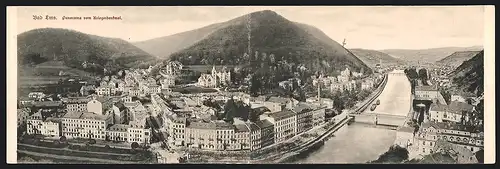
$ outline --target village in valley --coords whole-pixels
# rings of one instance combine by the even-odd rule
[[[18,36],[18,42],[28,44],[19,46],[19,79],[17,105],[17,158],[20,163],[56,163],[157,164],[178,163],[199,164],[334,163],[433,163],[484,163],[484,84],[483,47],[450,49],[445,56],[430,49],[409,50],[397,58],[388,50],[347,49],[346,37],[340,45],[312,26],[291,22],[272,10],[262,10],[217,25],[199,29],[214,29],[211,33],[176,50],[167,52],[169,56],[155,56],[151,54],[162,48],[151,44],[160,41],[149,41],[133,43],[118,39],[100,37],[66,29],[52,28],[33,29]],[[56,45],[42,43],[38,38],[61,37]],[[74,42],[100,44],[90,48],[86,45],[66,45]],[[73,51],[93,51],[84,57]],[[432,58],[431,60],[414,59],[418,57]],[[57,52],[47,52],[49,48]]]
[[[190,157],[185,149],[232,151],[242,154],[261,151],[295,139],[304,133],[314,133],[336,123],[330,119],[342,113],[333,111],[333,100],[326,98],[312,97],[302,101],[291,98],[275,96],[268,97],[264,96],[253,97],[243,92],[219,91],[231,83],[231,74],[226,67],[218,71],[214,66],[209,74],[202,74],[196,83],[190,84],[194,87],[213,88],[220,92],[206,93],[180,93],[172,90],[176,85],[175,80],[183,68],[182,63],[170,62],[158,70],[161,77],[158,81],[149,75],[153,68],[124,70],[115,75],[103,77],[97,84],[82,83],[77,97],[64,97],[47,95],[41,92],[31,92],[25,100],[20,100],[21,107],[18,111],[18,126],[27,125],[26,129],[19,134],[43,136],[42,142],[64,144],[73,144],[73,139],[83,145],[88,144],[98,147],[131,148],[139,148],[152,149],[159,161],[177,156],[174,161]],[[372,90],[382,80],[382,76],[359,78],[362,74],[350,71],[346,69],[337,77],[320,77],[313,80],[320,93],[320,86],[325,86],[331,91]],[[279,85],[286,89],[292,86],[291,81],[284,81]],[[339,122],[347,118],[344,112],[343,118],[333,118]],[[356,77],[360,80],[351,80]]]

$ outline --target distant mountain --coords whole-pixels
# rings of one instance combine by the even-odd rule
[[[178,51],[188,47],[203,39],[221,27],[226,26],[221,23],[216,23],[218,24],[213,24],[202,28],[180,33],[168,36],[152,39],[144,41],[136,42],[133,43],[134,45],[155,56],[162,59],[168,59],[171,54]]]
[[[268,62],[285,63],[291,66],[298,66],[303,67],[311,71],[324,71],[329,72],[350,67],[352,70],[370,72],[370,68],[341,45],[331,39],[320,30],[309,25],[292,22],[272,11],[266,10],[245,15],[220,24],[217,29],[204,38],[194,44],[171,55],[171,59],[179,61],[186,65],[200,64],[211,65],[245,65]],[[250,41],[250,54],[247,48]]]
[[[436,62],[436,63],[445,65],[449,65],[454,67],[458,67],[460,65],[465,61],[470,59],[482,51],[458,51],[460,52],[455,52],[452,54]]]
[[[360,59],[366,64],[371,67],[375,67],[377,63],[381,63],[383,65],[397,65],[404,64],[405,62],[399,59],[393,57],[385,53],[378,51],[374,50],[362,49],[349,49],[352,53]]]
[[[478,95],[484,92],[484,82],[483,84],[484,76],[484,51],[480,51],[482,52],[477,53],[474,57],[464,62],[452,72],[449,75],[449,76],[453,83],[457,85],[458,89],[467,92],[478,94]]]
[[[380,50],[381,52],[386,53],[394,57],[396,57],[405,61],[414,62],[422,62],[433,63],[446,57],[457,51],[478,51],[483,50],[483,46],[473,46],[471,47],[446,47],[442,48],[422,49],[415,50],[405,49],[394,49]]]
[[[135,67],[155,62],[156,58],[147,53],[124,40],[115,38],[109,38],[92,35],[72,30],[55,28],[44,28],[42,29],[35,29],[17,35],[18,57],[19,64],[23,66],[36,65],[48,61],[60,61],[65,66],[78,69],[86,69],[91,67],[97,70],[104,68],[111,70],[120,68]]]

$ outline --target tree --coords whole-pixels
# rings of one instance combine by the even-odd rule
[[[397,145],[393,146],[391,146],[388,151],[381,155],[379,157],[377,160],[371,161],[371,163],[398,163],[403,162],[403,161],[408,159],[409,156],[408,155],[409,153],[407,149],[399,146]]]
[[[90,144],[93,145],[91,144],[96,144],[96,140],[95,139],[91,139],[90,141],[89,139],[89,144]]]
[[[138,148],[139,146],[140,145],[136,142],[132,142],[134,143],[131,143],[131,148],[134,150]]]
[[[427,70],[424,68],[420,69],[418,72],[418,76],[420,77],[418,77],[422,82],[424,85],[428,85],[427,82],[428,78],[427,74]]]
[[[236,106],[234,102],[234,99],[232,98],[230,99],[229,99],[226,103],[224,107],[224,119],[227,123],[228,122],[232,123],[234,120],[233,118],[235,117]]]
[[[451,100],[451,96],[450,92],[444,90],[440,90],[440,92],[447,104],[449,104]]]
[[[64,136],[61,136],[59,140],[61,142],[66,142],[67,140],[68,139]]]
[[[250,83],[249,91],[251,95],[256,96],[257,96],[259,91],[260,91],[261,85],[262,85],[260,80],[256,77],[258,76],[254,74],[255,75],[251,76]]]

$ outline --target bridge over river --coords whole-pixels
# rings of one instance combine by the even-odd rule
[[[406,117],[411,110],[411,85],[403,71],[396,70],[388,74],[386,83],[383,90],[377,98],[380,100],[380,104],[374,111],[370,111],[369,107],[363,111],[359,114],[352,114],[355,118],[355,123],[351,125],[346,125],[337,131],[332,138],[326,141],[322,147],[302,158],[296,160],[292,163],[327,163],[331,164],[346,163],[365,163],[369,161],[375,160],[392,146],[396,137],[396,130],[388,130],[386,126],[392,126],[393,129],[404,124]]]

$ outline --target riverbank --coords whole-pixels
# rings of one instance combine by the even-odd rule
[[[288,162],[295,157],[300,155],[304,155],[304,153],[309,153],[323,146],[325,141],[341,128],[343,127],[349,122],[350,118],[346,116],[343,120],[336,124],[326,132],[317,139],[313,140],[312,142],[308,143],[303,147],[297,150],[293,150],[288,154],[285,155],[277,160],[274,161],[274,163],[283,163]]]
[[[241,154],[237,154],[238,158],[235,156],[227,156],[221,157],[217,155],[210,156],[205,155],[205,157],[196,159],[195,162],[189,162],[192,163],[230,163],[234,164],[251,163],[280,163],[285,162],[299,155],[316,150],[321,147],[325,140],[328,138],[339,129],[350,121],[351,117],[347,117],[350,113],[361,112],[378,97],[383,90],[387,82],[388,79],[387,74],[378,87],[369,97],[356,105],[352,110],[348,110],[332,118],[333,123],[327,122],[317,128],[295,136],[287,141],[266,147],[256,152],[252,152]],[[312,132],[316,135],[308,138],[302,137],[305,133],[309,133]]]

